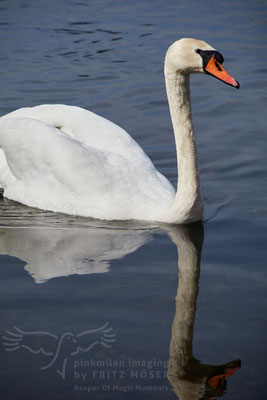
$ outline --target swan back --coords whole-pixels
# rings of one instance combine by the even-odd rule
[[[27,107],[19,109],[6,115],[0,119],[0,121],[12,118],[28,118],[41,121],[54,128],[83,143],[96,148],[116,153],[128,159],[135,158],[146,158],[148,163],[150,161],[140,146],[132,138],[126,131],[114,123],[92,112],[79,107],[66,105],[57,104],[53,105],[46,104],[33,107]]]

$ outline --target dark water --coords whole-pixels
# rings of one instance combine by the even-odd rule
[[[187,227],[168,227],[145,224],[107,223],[43,212],[5,200],[0,200],[1,326],[1,396],[6,399],[175,399],[186,400],[218,398],[223,395],[227,399],[266,399],[266,294],[267,284],[266,261],[267,218],[266,63],[266,38],[267,4],[263,1],[142,1],[0,0],[1,53],[0,116],[19,107],[48,103],[74,104],[95,111],[122,126],[139,142],[162,173],[176,184],[176,167],[174,143],[164,87],[163,60],[167,47],[179,37],[195,37],[206,41],[223,53],[226,69],[242,84],[239,92],[207,76],[193,76],[191,80],[194,122],[196,131],[201,182],[205,205],[205,223]]]

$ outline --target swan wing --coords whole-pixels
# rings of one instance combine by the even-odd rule
[[[112,122],[92,112],[79,107],[59,104],[49,105],[21,108],[6,115],[1,119],[18,118],[29,118],[41,121],[65,133],[69,136],[78,140],[85,144],[104,150],[110,151],[114,153],[119,154],[127,158],[145,158],[147,162],[151,162],[142,149],[125,130]]]
[[[155,168],[147,157],[126,157],[117,153],[91,146],[50,125],[39,120],[28,118],[6,118],[0,121],[0,145],[4,152],[9,172],[5,182],[5,196],[30,206],[48,210],[103,219],[151,219],[151,212],[161,207],[165,207],[173,200],[174,194],[173,188],[170,184]]]

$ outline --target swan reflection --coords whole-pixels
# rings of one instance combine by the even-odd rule
[[[168,378],[175,392],[180,400],[196,400],[204,398],[209,399],[223,395],[226,387],[226,378],[232,375],[240,368],[241,364],[240,360],[236,360],[220,365],[213,365],[203,364],[194,357],[193,352],[193,332],[199,284],[200,270],[201,252],[204,235],[202,222],[193,225],[169,228],[168,233],[172,240],[177,245],[178,253],[179,281],[176,299],[176,310],[172,327],[172,334],[169,351]]]
[[[0,254],[6,254],[16,257],[26,262],[25,270],[29,272],[37,283],[45,282],[51,278],[79,274],[108,273],[111,260],[120,259],[133,252],[151,240],[154,231],[151,227],[109,225],[105,226],[94,225],[88,226],[77,226],[77,219],[72,227],[69,219],[63,228],[58,229],[52,224],[48,227],[28,227],[22,226],[14,228],[10,225],[10,216],[7,216],[9,228],[0,227]],[[203,238],[203,226],[201,222],[193,225],[181,226],[162,226],[161,229],[170,236],[171,240],[176,244],[178,252],[179,282],[176,299],[176,310],[172,327],[172,334],[169,351],[168,376],[169,381],[174,391],[180,400],[189,400],[210,399],[223,394],[226,386],[226,379],[235,373],[240,367],[240,360],[236,360],[220,365],[203,364],[193,356],[193,332],[199,284],[201,253]],[[34,214],[40,223],[40,215]]]
[[[135,251],[150,240],[151,234],[149,230],[100,228],[91,227],[87,227],[83,229],[20,228],[12,229],[0,228],[0,254],[7,254],[18,258],[26,262],[25,270],[30,273],[36,283],[42,283],[52,278],[80,274],[105,273],[109,271],[110,261],[123,258],[127,255]]]

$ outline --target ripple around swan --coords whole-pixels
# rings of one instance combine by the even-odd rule
[[[145,230],[158,229],[156,224],[139,221],[136,222],[132,221],[104,221],[88,218],[74,216],[37,209],[25,206],[12,200],[0,198],[0,203],[0,227],[26,228],[26,227],[66,229],[70,228],[75,229],[100,228],[116,230]]]

